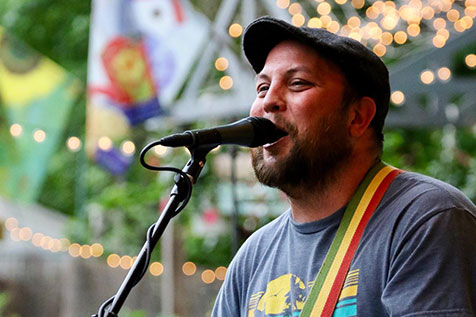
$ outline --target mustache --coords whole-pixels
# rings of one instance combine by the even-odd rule
[[[276,115],[273,119],[274,122],[276,126],[285,131],[290,136],[291,136],[294,140],[297,135],[297,127],[289,122],[286,121],[282,116],[278,115]]]

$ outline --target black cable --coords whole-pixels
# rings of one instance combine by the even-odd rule
[[[145,156],[148,151],[152,148],[156,146],[160,145],[160,140],[149,143],[143,148],[140,154],[140,163],[146,168],[150,170],[159,171],[169,171],[174,172],[180,175],[185,182],[187,186],[187,192],[185,198],[179,207],[178,207],[173,216],[175,216],[184,209],[191,197],[192,191],[192,186],[193,186],[192,182],[186,173],[179,169],[174,167],[167,167],[155,166],[148,164],[145,160]]]

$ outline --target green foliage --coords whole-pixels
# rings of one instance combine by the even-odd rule
[[[188,260],[207,267],[228,266],[232,256],[231,237],[229,234],[218,237],[211,238],[195,236],[189,233],[184,236],[184,249]]]
[[[476,201],[476,162],[474,158],[476,155],[476,135],[471,128],[456,128],[450,125],[439,129],[396,129],[385,133],[384,151],[383,160],[391,164],[404,169],[417,172],[434,177],[447,182],[462,190],[471,200]]]
[[[0,24],[19,38],[44,55],[52,59],[80,78],[84,83],[86,78],[89,28],[91,1],[29,0],[1,0],[0,5]]]
[[[15,313],[7,313],[7,307],[10,301],[9,294],[5,292],[0,292],[0,316],[5,317],[20,317],[20,315]]]

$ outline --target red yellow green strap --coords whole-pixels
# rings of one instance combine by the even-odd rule
[[[346,209],[334,239],[316,278],[314,285],[307,299],[300,316],[303,317],[313,317],[332,316],[336,304],[346,276],[361,237],[368,222],[371,216],[377,207],[386,190],[392,181],[402,171],[380,162],[369,171],[353,196]]]

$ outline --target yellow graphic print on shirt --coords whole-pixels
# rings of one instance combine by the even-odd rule
[[[261,291],[252,295],[249,302],[248,317],[295,317],[299,316],[305,301],[315,281],[306,284],[295,274],[288,273],[273,280],[268,283],[265,291]],[[357,310],[356,301],[359,273],[358,269],[349,272],[347,276],[338,302],[333,317],[347,317],[356,316]]]

